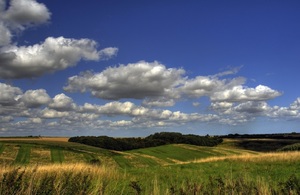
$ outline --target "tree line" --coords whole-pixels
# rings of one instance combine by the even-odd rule
[[[116,138],[105,136],[83,136],[73,137],[69,138],[69,142],[74,142],[88,145],[106,149],[121,151],[143,148],[159,146],[169,144],[188,144],[200,146],[214,146],[222,142],[222,138],[216,137],[204,136],[194,135],[192,134],[184,135],[180,133],[170,132],[162,132],[156,133],[151,135],[144,138],[137,138],[133,137],[129,138]]]

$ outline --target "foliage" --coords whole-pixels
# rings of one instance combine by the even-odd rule
[[[221,138],[205,136],[191,135],[192,134],[186,135],[182,135],[181,133],[166,132],[156,133],[145,138],[114,138],[106,136],[97,136],[99,137],[91,136],[71,137],[68,142],[75,142],[79,143],[93,146],[112,150],[123,151],[136,149],[143,148],[152,147],[169,144],[189,144],[201,146],[214,146],[222,142]]]
[[[226,138],[239,138],[256,139],[300,139],[300,133],[293,132],[291,133],[285,133],[267,134],[234,134],[230,134],[221,136],[219,137]]]
[[[271,139],[259,140],[253,139],[255,140],[247,139],[245,140],[240,140],[236,142],[237,146],[245,149],[254,151],[265,152],[275,151],[288,145],[293,144],[299,142],[299,140],[275,140]]]
[[[300,151],[300,143],[295,143],[297,144],[288,145],[279,149],[278,151]]]

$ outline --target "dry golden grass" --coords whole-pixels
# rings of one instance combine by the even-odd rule
[[[6,165],[0,166],[0,186],[5,187],[0,189],[0,194],[14,194],[19,195],[28,194],[92,194],[107,194],[105,192],[109,186],[114,184],[124,176],[119,173],[116,167],[97,166],[84,163],[69,164],[50,164],[46,165],[24,166],[19,167]]]
[[[15,159],[19,150],[19,147],[17,147],[14,145],[7,145],[4,149],[4,150],[0,155],[0,163],[1,161],[4,162],[13,162]]]
[[[49,149],[47,149],[39,147],[33,147],[32,149],[31,147],[30,162],[30,163],[34,163],[43,164],[51,163],[51,154]]]
[[[99,166],[91,165],[84,163],[63,163],[61,164],[53,164],[34,166],[26,167],[26,170],[30,172],[31,171],[35,171],[40,174],[49,173],[50,173],[54,172],[60,174],[58,173],[70,172],[74,174],[84,173],[90,175],[99,177],[108,176],[115,176],[118,170],[114,167]]]
[[[70,137],[42,137],[39,139],[47,141],[55,141],[68,142],[69,138]]]
[[[16,141],[14,140],[19,141],[25,140],[32,141],[40,140],[47,141],[53,141],[53,142],[57,141],[64,142],[68,142],[69,137],[31,137],[33,138],[29,137],[17,137],[15,138],[11,137],[7,138],[3,137],[0,137],[0,141]]]
[[[100,178],[106,177],[113,178],[117,177],[120,175],[116,167],[98,166],[88,164],[84,163],[64,163],[60,164],[48,164],[40,165],[24,166],[20,166],[19,168],[19,172],[25,171],[27,173],[33,174],[37,178],[42,175],[46,175],[50,173],[56,173],[59,178],[60,173],[62,175],[66,173],[71,173],[75,175],[83,173],[87,175],[89,175],[93,177]],[[0,165],[0,175],[17,168],[14,166],[6,165],[2,165],[1,167]]]
[[[179,162],[178,164],[200,163],[209,162],[219,161],[228,160],[240,161],[247,162],[261,162],[266,161],[270,162],[281,161],[300,161],[300,152],[298,151],[294,151],[292,152],[279,152],[267,153],[251,154],[249,153],[240,155],[236,155],[217,157],[211,157],[203,159],[196,160],[185,162]]]

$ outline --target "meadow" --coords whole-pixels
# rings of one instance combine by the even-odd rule
[[[81,144],[67,142],[67,139],[57,138],[17,138],[6,139],[2,138],[0,142],[0,195],[14,194],[154,194],[242,194],[300,194],[300,151],[282,151],[260,152],[239,147],[241,144],[239,140],[226,139],[223,143],[215,147],[207,147],[184,144],[175,144],[125,151],[118,151],[106,150]]]

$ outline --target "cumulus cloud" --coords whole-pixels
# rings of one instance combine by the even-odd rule
[[[41,24],[47,22],[50,18],[51,14],[45,5],[41,3],[39,3],[34,0],[11,0],[9,8],[5,12],[3,18],[8,24],[10,27],[17,28],[22,30],[27,26],[36,25]]]
[[[12,122],[13,121],[13,117],[11,116],[0,116],[0,125],[1,123],[5,123]]]
[[[300,98],[299,97],[290,105],[290,109],[295,110],[300,110]]]
[[[65,117],[69,115],[68,112],[62,112],[47,108],[46,108],[42,110],[41,113],[41,117],[44,118],[49,119],[60,118]]]
[[[4,9],[7,7],[6,2],[2,0],[0,6],[0,46],[8,45],[12,42],[12,38],[13,32],[18,31],[22,31],[26,28],[32,26],[42,24],[49,21],[51,14],[44,4],[36,2],[35,0],[11,0],[9,5],[7,9]]]
[[[0,46],[6,45],[10,44],[12,36],[11,32],[9,30],[4,24],[4,23],[0,21]]]
[[[31,109],[35,110],[42,106],[47,106],[52,100],[47,93],[46,89],[28,90],[23,93],[23,92],[20,88],[9,85],[4,83],[0,83],[0,115],[5,115],[18,116],[27,117],[33,114]]]
[[[62,93],[57,95],[53,98],[53,99],[51,103],[49,104],[49,108],[53,109],[57,111],[67,111],[74,110],[76,108],[76,104],[74,103],[73,99],[69,97]]]
[[[225,111],[235,103],[241,103],[249,101],[266,101],[280,96],[282,93],[269,87],[263,85],[259,85],[254,88],[249,88],[245,85],[246,79],[241,77],[222,79],[219,77],[237,73],[238,68],[211,76],[198,76],[194,78],[187,78],[183,69],[177,69],[167,68],[162,64],[155,61],[151,63],[143,61],[137,63],[125,65],[121,65],[118,67],[110,67],[100,73],[86,72],[80,74],[69,78],[67,85],[63,88],[69,92],[90,92],[95,97],[103,99],[109,99],[116,100],[129,98],[138,99],[143,99],[142,105],[146,107],[159,107],[174,106],[176,101],[187,98],[199,98],[205,96],[209,98],[212,102],[211,108],[214,110],[221,110]]]
[[[234,104],[231,102],[212,102],[211,104],[211,108],[214,110],[218,111],[222,111],[230,109],[232,107],[233,107]]]
[[[117,67],[110,67],[100,73],[93,73],[89,72],[76,76],[70,77],[68,80],[68,85],[63,88],[67,91],[72,92],[80,91],[81,92],[90,91],[92,95],[99,98],[116,100],[126,98],[142,99],[148,97],[158,97],[162,96],[175,97],[176,93],[173,88],[182,82],[182,75],[186,72],[182,69],[167,68],[162,64],[158,62],[150,62],[141,61],[136,63],[125,65],[121,65]]]
[[[14,32],[18,31],[22,31],[29,27],[45,23],[50,19],[51,14],[44,4],[36,2],[36,0],[11,0],[7,9],[4,1],[1,3],[0,7],[0,78],[7,79],[30,78],[41,76],[47,73],[50,73],[65,69],[69,67],[74,66],[81,60],[91,60],[95,61],[108,59],[116,55],[118,51],[118,49],[114,47],[109,47],[102,50],[97,50],[97,44],[95,41],[88,39],[76,39],[60,37],[47,37],[44,42],[28,46],[19,46],[12,41]]]
[[[32,108],[40,107],[40,106],[48,104],[51,100],[51,99],[47,93],[45,89],[39,89],[37,90],[29,90],[24,93],[20,99],[23,103],[24,102],[27,107]]]
[[[114,101],[116,102],[111,102],[104,105],[94,105],[87,103],[85,103],[81,108],[80,106],[80,111],[86,112],[90,112],[99,114],[111,116],[118,115],[123,115],[136,116],[140,115],[149,114],[149,109],[145,108],[141,106],[137,106],[131,102],[118,102]]]
[[[196,97],[194,98],[205,96],[209,96],[207,97],[213,96],[213,94],[227,89],[231,89],[232,87],[241,85],[245,83],[245,78],[241,77],[239,77],[231,79],[219,79],[218,77],[214,76],[198,76],[195,78],[191,79],[187,79],[184,84],[180,89],[182,93],[190,97]]]
[[[12,105],[16,104],[19,97],[22,93],[22,90],[20,88],[11,86],[11,85],[6,84],[2,83],[0,83],[0,105]]]
[[[212,101],[222,101],[231,102],[252,101],[263,101],[273,99],[283,94],[278,91],[274,90],[268,87],[263,85],[259,85],[255,88],[247,88],[243,86],[239,85],[235,86],[230,89],[228,89],[220,91],[213,93],[210,97]]]
[[[61,37],[55,38],[49,37],[42,43],[27,47],[23,46],[20,47],[14,46],[7,47],[5,51],[0,58],[0,78],[16,78],[35,77],[40,76],[46,73],[54,72],[60,70],[62,70],[75,65],[82,59],[87,60],[100,60],[100,54],[96,48],[97,44],[95,41],[88,39],[72,39]]]
[[[269,105],[266,102],[262,101],[250,101],[239,104],[235,107],[234,108],[235,111],[240,112],[248,113],[253,114],[264,113],[270,109]]]
[[[175,105],[175,100],[167,97],[160,97],[158,98],[147,98],[143,100],[142,105],[148,107],[170,107]]]
[[[267,116],[273,118],[288,118],[292,119],[296,118],[300,119],[299,111],[297,110],[292,109],[288,107],[283,107],[275,106],[269,111],[271,112],[267,113]]]

